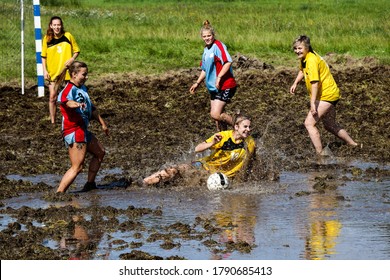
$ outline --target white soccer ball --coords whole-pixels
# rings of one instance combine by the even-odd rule
[[[229,186],[229,182],[228,177],[224,174],[220,172],[218,172],[211,174],[208,178],[207,182],[207,186],[209,190],[218,190],[227,189]]]

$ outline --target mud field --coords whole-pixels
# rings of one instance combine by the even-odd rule
[[[197,204],[202,209],[202,201],[195,193],[211,196],[205,186],[205,178],[194,177],[187,174],[173,183],[157,186],[145,191],[135,184],[136,179],[147,175],[163,166],[193,159],[193,146],[215,132],[215,126],[209,117],[209,100],[204,87],[200,87],[195,95],[189,94],[189,88],[199,74],[199,69],[187,69],[156,76],[120,75],[109,74],[97,81],[93,76],[93,65],[89,65],[90,77],[87,83],[91,98],[110,127],[110,137],[105,137],[96,122],[92,122],[91,129],[106,148],[106,156],[97,182],[101,190],[80,194],[74,192],[82,188],[86,168],[66,194],[55,194],[56,185],[69,166],[69,159],[60,135],[60,112],[57,110],[57,124],[52,126],[48,118],[48,97],[37,98],[37,88],[27,88],[25,95],[20,95],[20,89],[11,85],[3,85],[0,89],[0,230],[0,259],[104,259],[104,246],[120,253],[110,255],[110,259],[187,259],[192,257],[173,249],[184,248],[184,243],[201,244],[219,258],[227,254],[242,258],[252,258],[251,251],[260,245],[245,238],[211,238],[228,229],[235,229],[235,222],[219,223],[218,219],[199,214],[192,219],[179,219],[161,223],[156,227],[147,221],[158,221],[165,213],[164,200],[153,201],[153,195],[160,197],[169,194],[178,201],[186,200]],[[379,194],[383,215],[388,220],[383,222],[389,237],[389,196],[388,192],[390,152],[389,146],[390,108],[390,67],[378,64],[374,59],[355,60],[350,57],[326,56],[343,97],[337,106],[337,119],[356,141],[363,144],[363,148],[350,148],[320,127],[323,143],[327,144],[333,155],[332,159],[376,163],[374,167],[364,168],[328,161],[326,165],[314,157],[314,150],[303,124],[308,108],[308,98],[304,84],[301,84],[295,97],[287,93],[296,76],[297,69],[275,68],[269,64],[242,56],[235,56],[235,73],[239,86],[238,92],[226,110],[233,113],[237,108],[253,117],[253,133],[258,144],[258,158],[253,172],[246,182],[237,182],[237,186],[248,186],[239,191],[232,191],[225,205],[236,205],[231,201],[237,200],[251,209],[251,201],[241,197],[254,196],[251,187],[261,185],[272,186],[270,192],[283,195],[287,193],[292,201],[305,197],[313,197],[324,202],[338,187],[352,178],[356,182],[386,182]],[[289,171],[295,174],[322,173],[313,179],[312,189],[288,192],[288,186],[278,183]],[[118,200],[118,206],[95,202],[105,196]],[[145,243],[158,244],[155,253],[142,249]],[[334,195],[334,200],[341,203],[349,198],[344,195]],[[128,233],[132,239],[130,243],[119,233]],[[127,204],[120,199],[127,197],[134,199]],[[290,258],[311,258],[300,255]],[[167,201],[173,211],[174,203]],[[258,195],[267,195],[266,187],[264,192]],[[287,243],[280,247],[290,247]],[[205,258],[201,253],[198,258]]]

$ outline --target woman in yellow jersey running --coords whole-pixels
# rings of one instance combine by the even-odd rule
[[[57,93],[57,90],[54,85],[57,78],[64,68],[68,68],[76,59],[80,52],[79,46],[77,45],[76,41],[72,35],[64,30],[63,22],[61,18],[57,16],[53,16],[50,20],[47,32],[43,39],[42,49],[42,53],[41,53],[44,77],[49,83],[49,105],[50,119],[52,124],[55,124]],[[65,80],[70,80],[70,75],[67,73]]]
[[[318,155],[325,155],[318,130],[315,125],[321,120],[324,125],[325,129],[337,136],[351,146],[356,146],[358,145],[340,125],[335,121],[336,115],[335,107],[340,97],[339,89],[332,75],[326,62],[313,50],[308,36],[300,35],[293,43],[293,49],[300,61],[300,70],[293,84],[290,89],[290,93],[294,94],[298,83],[303,79],[305,79],[306,86],[310,96],[310,110],[305,120],[305,126]]]
[[[195,147],[195,152],[199,153],[208,149],[212,150],[210,155],[192,162],[192,164],[182,164],[167,168],[157,172],[145,178],[138,183],[141,185],[152,185],[168,181],[172,179],[181,172],[194,168],[201,170],[205,170],[211,174],[218,171],[223,173],[230,178],[234,178],[242,171],[248,171],[251,161],[254,157],[255,153],[255,142],[252,136],[250,136],[251,128],[251,119],[238,113],[233,123],[234,130],[221,131],[213,135],[206,140]]]

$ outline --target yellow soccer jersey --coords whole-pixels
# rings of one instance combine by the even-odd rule
[[[305,60],[301,64],[301,70],[303,71],[306,85],[309,94],[311,94],[311,82],[319,81],[319,89],[317,97],[317,100],[328,101],[337,101],[340,97],[339,89],[333,77],[327,64],[323,58],[316,53],[309,52],[306,56]]]
[[[255,149],[255,143],[254,139],[250,136],[243,141],[236,143],[233,139],[233,131],[231,130],[219,132],[222,136],[222,140],[209,149],[212,151],[210,155],[199,160],[202,162],[204,168],[212,173],[218,171],[223,173],[229,177],[233,177],[243,168],[254,153]],[[205,141],[207,142],[211,142],[214,136],[214,135]]]
[[[41,56],[46,58],[46,64],[47,70],[51,78],[51,81],[54,81],[56,77],[60,74],[65,65],[65,62],[71,58],[74,53],[80,52],[79,46],[77,44],[73,36],[69,32],[65,32],[65,34],[58,38],[54,38],[48,43],[46,35],[43,40],[42,51]],[[67,73],[65,79],[70,81],[70,76],[68,72]]]

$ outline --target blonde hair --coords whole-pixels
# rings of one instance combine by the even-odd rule
[[[55,91],[57,92],[61,84],[65,81],[66,73],[69,69],[69,73],[72,78],[72,76],[73,73],[78,73],[81,67],[82,68],[88,68],[86,63],[78,61],[74,61],[68,68],[66,67],[62,70],[60,74],[56,77],[54,87]]]
[[[250,117],[246,115],[244,115],[239,112],[237,113],[233,116],[233,126],[238,125],[243,121],[246,120],[252,121],[251,117]]]
[[[203,26],[201,27],[200,34],[202,37],[202,33],[205,31],[210,31],[213,36],[215,36],[215,32],[213,27],[211,25],[209,21],[210,20],[206,20],[203,22]]]
[[[303,43],[306,48],[311,52],[314,52],[312,46],[311,47],[310,37],[309,37],[305,35],[300,35],[293,41],[292,48],[293,46],[293,50],[295,46],[301,43]]]

